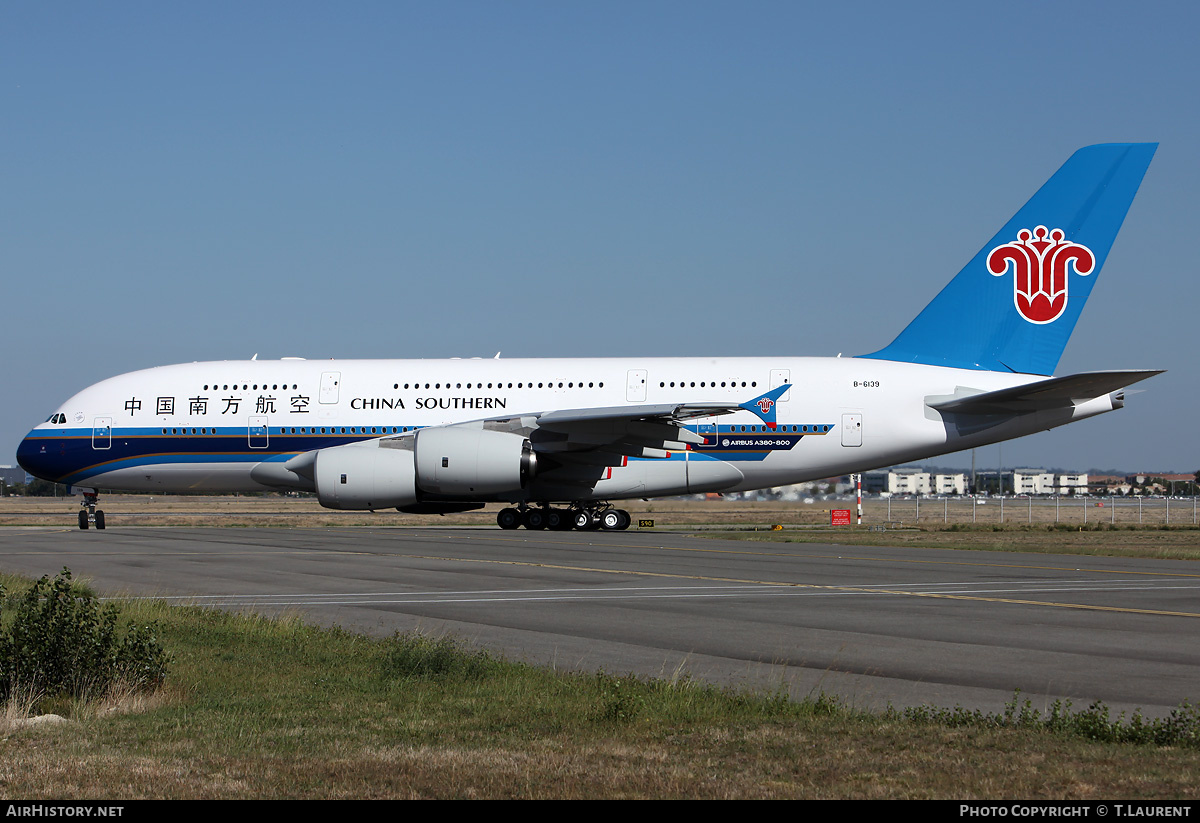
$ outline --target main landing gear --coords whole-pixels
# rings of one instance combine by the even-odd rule
[[[540,507],[503,508],[497,515],[497,522],[500,528],[508,530],[516,529],[523,525],[527,530],[594,530],[599,529],[615,531],[628,529],[632,519],[628,512],[608,506],[590,507],[573,507],[566,509],[544,506]]]
[[[104,512],[97,508],[98,492],[83,492],[83,499],[81,503],[81,509],[78,513],[78,528],[86,531],[92,524],[98,530],[106,529]]]

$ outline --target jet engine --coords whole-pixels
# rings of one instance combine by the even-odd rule
[[[530,441],[520,435],[477,428],[447,427],[422,428],[417,434],[415,447],[417,484],[424,491],[440,495],[461,496],[491,495],[522,489],[536,475],[537,463]]]
[[[519,435],[476,428],[430,427],[403,441],[370,441],[318,450],[315,457],[314,479],[319,502],[327,508],[354,509],[410,508],[419,503],[428,503],[430,497],[475,498],[499,495],[521,489],[536,475],[537,459],[529,440]]]
[[[354,444],[323,449],[316,452],[315,469],[315,484],[320,504],[326,508],[360,510],[399,507],[414,504],[417,500],[414,465],[414,454],[411,450],[379,447],[377,440],[364,444]]]

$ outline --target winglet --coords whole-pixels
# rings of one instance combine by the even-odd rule
[[[740,408],[750,411],[760,418],[771,429],[776,429],[776,405],[780,397],[791,388],[791,384],[784,384],[761,395],[744,404],[740,404]]]

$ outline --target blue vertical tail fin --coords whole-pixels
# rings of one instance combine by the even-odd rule
[[[1054,371],[1158,144],[1100,144],[1079,149],[922,311],[888,347],[862,357],[962,368],[1048,375]]]

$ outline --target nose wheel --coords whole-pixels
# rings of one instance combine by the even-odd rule
[[[84,492],[81,504],[81,509],[78,513],[78,528],[85,531],[92,526],[101,531],[106,528],[104,511],[97,508],[98,494],[94,492]]]

